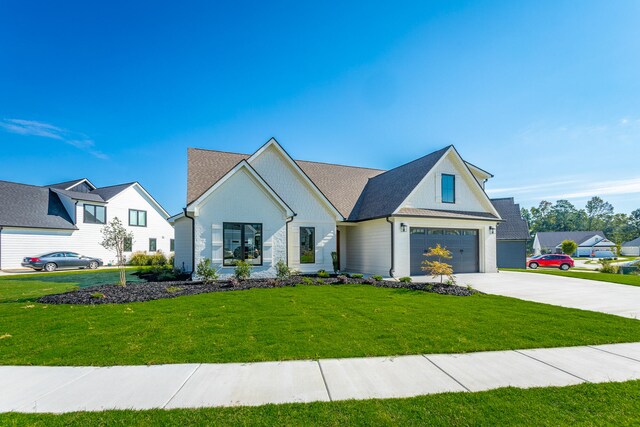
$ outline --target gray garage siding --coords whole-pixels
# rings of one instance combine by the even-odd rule
[[[497,245],[497,264],[498,268],[526,268],[526,241],[521,240],[517,241],[498,240]]]

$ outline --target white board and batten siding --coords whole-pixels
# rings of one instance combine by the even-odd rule
[[[327,205],[325,201],[321,199],[314,188],[308,183],[275,146],[269,146],[251,161],[251,165],[265,180],[296,214],[289,224],[289,267],[304,273],[316,272],[321,269],[332,272],[333,268],[331,253],[336,251],[336,216]],[[300,227],[313,227],[315,231],[315,263],[300,264]]]
[[[234,270],[232,266],[223,267],[223,223],[262,223],[263,243],[263,266],[253,266],[252,275],[258,277],[264,276],[269,277],[275,275],[275,262],[286,257],[286,212],[272,197],[255,178],[244,169],[240,169],[211,193],[199,204],[195,218],[195,266],[203,259],[209,258],[222,276],[232,275]],[[191,235],[190,220],[182,217],[177,223],[180,245],[187,247],[191,242],[181,237]],[[188,264],[186,258],[190,256],[190,249],[180,251],[180,258],[176,258],[176,263],[181,262]]]
[[[75,252],[88,256],[101,258],[106,265],[116,263],[115,252],[107,250],[101,246],[103,224],[84,223],[84,203],[106,206],[106,216],[107,222],[111,221],[114,217],[118,217],[126,228],[134,234],[132,251],[149,251],[149,238],[156,238],[157,248],[168,256],[170,252],[170,240],[174,238],[174,229],[166,220],[163,213],[159,210],[155,206],[141,190],[134,186],[128,188],[105,203],[78,202],[66,207],[75,215],[77,230],[57,230],[26,228],[13,228],[5,227],[2,231],[1,237],[2,241],[1,264],[3,269],[19,268],[23,258],[29,256],[35,256],[46,252],[63,251]],[[147,227],[137,227],[129,226],[129,209],[145,210],[147,214]]]
[[[376,219],[378,220],[365,221],[360,223],[356,226],[348,227],[348,237],[346,242],[346,246],[348,254],[346,268],[342,268],[349,272],[356,272],[366,274],[388,276],[391,265],[391,225],[384,219]]]

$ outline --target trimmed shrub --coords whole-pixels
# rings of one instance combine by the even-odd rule
[[[290,277],[292,272],[291,271],[290,267],[288,266],[284,260],[280,259],[275,265],[276,269],[276,277],[279,279],[286,279]]]
[[[149,255],[150,262],[149,260],[149,265],[156,266],[166,265],[168,262],[167,258],[161,250],[159,250],[154,253],[155,254]]]
[[[398,279],[400,282],[405,283],[411,283],[412,281],[411,277],[404,276],[406,277],[402,277]]]
[[[150,265],[150,259],[146,252],[138,251],[132,253],[129,260],[129,265],[136,266],[145,266]]]
[[[379,275],[374,275],[370,277],[376,281],[382,281],[383,279],[383,277]]]
[[[244,280],[250,278],[252,268],[251,264],[246,261],[242,260],[235,261],[235,267],[234,274],[237,280]]]
[[[314,280],[308,277],[303,277],[302,280],[301,279],[303,285],[314,285]]]
[[[217,271],[213,268],[211,264],[211,259],[205,258],[200,260],[196,267],[196,276],[202,279],[206,283],[212,282],[218,278]]]
[[[317,276],[320,278],[329,278],[330,276],[330,275],[327,271],[323,270],[319,270],[317,273]]]
[[[600,260],[599,262],[601,265],[599,271],[603,273],[616,274],[619,272],[619,266],[615,265],[614,266],[610,260]]]
[[[356,273],[351,275],[351,278],[358,279],[362,278],[365,276],[362,274]]]

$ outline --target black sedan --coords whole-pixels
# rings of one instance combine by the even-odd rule
[[[87,257],[73,252],[52,252],[32,257],[26,257],[21,264],[24,267],[31,268],[38,271],[43,270],[51,272],[61,268],[84,268],[95,269],[103,265],[103,261],[98,258]]]

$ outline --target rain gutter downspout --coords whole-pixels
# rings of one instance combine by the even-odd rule
[[[389,275],[392,279],[394,276],[394,222],[390,220],[391,216],[387,216],[389,217],[386,217],[386,221],[391,224],[391,267],[389,270]]]
[[[192,239],[191,251],[192,269],[191,273],[195,272],[195,218],[191,216],[189,216],[187,212],[186,206],[183,210],[185,217],[190,219],[192,224],[191,231],[191,241]]]

